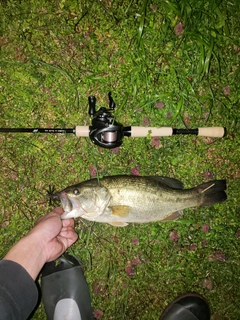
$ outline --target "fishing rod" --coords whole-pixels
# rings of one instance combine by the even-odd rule
[[[181,134],[186,135],[193,134],[191,135],[210,137],[222,137],[226,134],[226,129],[222,127],[210,127],[191,129],[180,129],[169,127],[152,127],[130,126],[124,126],[116,121],[112,113],[116,106],[110,92],[108,93],[109,101],[109,108],[101,107],[97,112],[96,107],[96,100],[95,96],[88,97],[89,109],[88,113],[92,119],[92,126],[77,126],[74,128],[0,128],[0,132],[17,133],[17,132],[30,133],[49,133],[53,134],[58,133],[72,133],[79,137],[89,137],[94,144],[104,148],[115,148],[121,145],[125,136],[130,137],[145,137],[149,135],[153,137],[156,136],[171,136]]]

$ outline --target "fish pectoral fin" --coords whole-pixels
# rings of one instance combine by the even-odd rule
[[[116,222],[109,222],[107,223],[113,226],[119,227],[123,227],[128,225],[128,223],[124,222],[122,222],[118,221],[120,222],[114,221]]]
[[[182,217],[183,213],[182,211],[178,211],[171,213],[171,214],[162,220],[160,221],[162,222],[174,220],[177,220],[181,215]]]
[[[123,205],[119,205],[117,206],[113,206],[109,207],[112,211],[111,215],[122,217],[126,217],[129,213],[131,209],[131,207],[129,206]]]

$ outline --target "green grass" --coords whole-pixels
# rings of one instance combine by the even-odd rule
[[[150,0],[56,1],[1,1],[0,56],[0,127],[74,127],[78,125],[90,125],[91,121],[88,116],[88,95],[96,95],[98,107],[108,105],[107,94],[110,90],[117,105],[115,113],[117,121],[125,125],[140,125],[147,120],[151,126],[197,127],[212,126],[226,126],[227,136],[221,139],[204,138],[192,136],[161,137],[159,149],[153,148],[150,138],[126,138],[117,153],[94,146],[88,138],[77,138],[73,135],[15,134],[0,134],[0,156],[1,162],[0,187],[1,211],[0,256],[2,257],[17,240],[29,231],[37,217],[46,213],[51,209],[45,196],[50,185],[60,189],[89,178],[92,166],[96,168],[99,176],[119,174],[129,174],[135,166],[142,175],[164,175],[180,179],[187,188],[211,179],[228,179],[228,199],[225,203],[209,208],[188,209],[179,221],[141,225],[130,225],[125,228],[115,228],[107,225],[75,220],[80,240],[69,250],[83,262],[92,296],[94,309],[103,311],[102,319],[157,319],[166,305],[178,294],[190,290],[201,292],[209,301],[212,312],[212,320],[238,320],[240,316],[239,305],[240,295],[239,214],[240,174],[239,151],[240,147],[239,104],[240,81],[239,64],[240,50],[239,5],[237,1],[164,1]],[[32,319],[46,319],[41,305]],[[165,103],[162,109],[155,108],[158,102]],[[177,241],[170,240],[173,233],[179,237]],[[206,224],[211,228],[205,233],[202,228]],[[133,276],[127,275],[132,266]]]

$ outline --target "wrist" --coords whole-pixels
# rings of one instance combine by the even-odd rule
[[[39,240],[38,236],[34,232],[30,232],[30,233],[21,239],[18,243],[14,245],[3,259],[6,260],[10,260],[15,262],[21,265],[30,275],[35,281],[38,275],[46,261],[46,257],[44,247]]]

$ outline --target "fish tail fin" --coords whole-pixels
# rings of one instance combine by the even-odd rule
[[[226,185],[226,180],[214,180],[202,184],[197,187],[198,192],[203,194],[203,200],[201,206],[211,206],[224,201],[228,198],[224,190],[226,190],[227,186]]]

